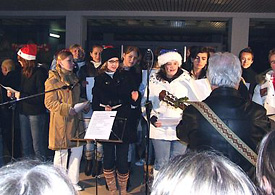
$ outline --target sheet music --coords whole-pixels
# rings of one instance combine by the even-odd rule
[[[178,125],[181,119],[182,118],[175,118],[167,117],[163,117],[158,119],[162,124],[162,126],[171,126]]]
[[[88,101],[84,102],[75,104],[74,108],[77,113],[83,110],[87,105],[88,104],[91,102]]]
[[[0,84],[0,86],[7,90],[8,91],[10,91],[12,93],[17,93],[19,92],[13,89],[14,88],[3,86],[5,85]]]
[[[123,105],[121,104],[117,104],[119,105],[112,106],[111,109],[115,109]],[[100,104],[100,106],[106,108],[107,106],[108,105]]]
[[[209,83],[208,79],[199,79],[195,80],[191,80],[193,83],[195,92],[197,96],[199,101],[202,101],[207,98],[210,94],[212,90],[211,89],[210,83]]]
[[[85,135],[84,139],[104,139],[108,140],[110,136],[112,128],[117,112],[118,111],[94,111],[87,130]]]

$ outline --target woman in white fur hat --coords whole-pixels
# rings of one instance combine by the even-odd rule
[[[185,153],[186,147],[187,145],[179,141],[176,135],[176,127],[181,117],[182,111],[180,108],[176,108],[163,101],[159,100],[159,95],[162,90],[166,90],[178,98],[187,97],[191,100],[199,100],[193,91],[192,79],[187,71],[180,68],[182,62],[182,58],[180,54],[175,50],[161,50],[158,58],[158,62],[160,66],[160,70],[154,74],[150,77],[149,86],[149,99],[152,103],[152,109],[150,117],[150,134],[149,136],[152,141],[155,151],[154,176],[162,166],[168,163],[169,159],[175,156]],[[142,101],[142,106],[146,101],[147,95],[146,91],[144,97]]]

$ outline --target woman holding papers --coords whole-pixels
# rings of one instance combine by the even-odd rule
[[[22,148],[23,157],[32,157],[34,152],[36,158],[38,158],[41,160],[46,160],[46,130],[45,126],[46,118],[46,110],[43,102],[44,100],[44,94],[36,97],[25,99],[21,101],[17,104],[19,115],[21,136]],[[47,78],[47,71],[43,68],[38,66],[36,62],[37,49],[37,45],[33,44],[27,44],[20,49],[17,54],[17,58],[22,68],[21,75],[21,82],[20,86],[19,91],[12,90],[8,90],[7,96],[12,97],[17,99],[24,98],[44,92],[44,83]]]
[[[196,93],[195,95],[192,79],[187,71],[180,68],[182,62],[182,58],[180,54],[175,50],[168,50],[162,49],[158,58],[158,63],[160,67],[159,71],[151,75],[149,83],[149,99],[152,103],[152,109],[150,119],[150,138],[153,144],[155,152],[154,175],[155,176],[159,169],[164,165],[168,163],[169,159],[177,155],[185,153],[186,148],[186,144],[180,142],[176,135],[176,126],[179,122],[181,118],[182,110],[174,107],[165,102],[159,100],[159,95],[162,90],[166,90],[178,98],[187,97],[192,101],[198,100]],[[147,90],[146,90],[142,101],[142,105],[144,105],[146,101],[147,95]]]
[[[67,50],[63,50],[58,53],[56,70],[49,71],[49,77],[45,83],[45,90],[48,91],[68,86],[67,89],[62,89],[50,92],[45,94],[45,106],[50,112],[49,142],[49,149],[55,150],[54,161],[54,165],[67,169],[68,153],[69,148],[71,151],[68,167],[68,174],[76,190],[79,191],[84,190],[78,185],[79,177],[79,170],[83,147],[82,144],[77,141],[71,141],[72,138],[77,137],[84,136],[84,126],[82,118],[81,107],[83,110],[83,105],[76,104],[83,101],[80,97],[80,85],[76,76],[73,72],[73,68],[74,66],[72,53]],[[89,104],[84,106],[84,110],[89,110]]]
[[[93,90],[93,94],[92,107],[94,111],[117,111],[116,119],[113,126],[109,142],[103,143],[103,147],[104,155],[103,159],[104,165],[104,173],[107,185],[111,194],[115,194],[117,189],[115,174],[117,168],[117,178],[120,189],[122,195],[126,194],[126,186],[129,174],[127,159],[129,144],[132,140],[132,136],[130,136],[130,125],[128,119],[132,108],[135,108],[140,102],[140,97],[139,92],[135,91],[134,83],[128,72],[122,71],[119,67],[119,51],[114,48],[107,48],[102,51],[101,57],[103,65],[102,66],[99,74],[95,79],[95,84]],[[117,140],[122,138],[122,143],[116,143],[110,141]]]

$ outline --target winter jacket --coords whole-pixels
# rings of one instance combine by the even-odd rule
[[[131,97],[131,92],[134,91],[135,85],[129,73],[125,71],[121,71],[117,70],[112,77],[106,73],[103,73],[95,77],[95,84],[92,91],[93,96],[92,103],[92,107],[93,111],[103,111],[106,109],[102,105],[116,106],[122,104],[118,108],[112,109],[117,112],[116,118],[112,130],[115,133],[111,133],[110,140],[117,140],[122,138],[122,141],[126,143],[130,143],[136,140],[137,133],[135,129],[131,128],[131,110],[136,108],[140,103],[140,94],[137,101],[133,101]]]
[[[70,140],[73,138],[84,138],[84,129],[82,117],[82,113],[80,112],[73,116],[69,115],[69,110],[77,103],[82,102],[85,100],[80,98],[80,85],[74,73],[66,74],[62,73],[62,71],[58,65],[56,69],[49,71],[49,77],[45,83],[45,90],[47,91],[57,89],[67,85],[76,85],[71,89],[61,89],[51,92],[45,94],[45,106],[50,112],[49,140],[49,148],[53,150],[57,150],[66,149],[79,146],[83,143]]]
[[[238,91],[232,88],[224,87],[220,87],[214,90],[213,90],[209,97],[204,100],[204,101],[225,124],[241,139],[253,150],[256,152],[256,147],[263,137],[270,129],[270,123],[266,115],[265,109],[261,106],[255,103],[242,98]],[[183,113],[182,119],[177,128],[177,137],[183,141],[189,144],[189,148],[192,150],[214,150],[218,151],[240,166],[247,172],[252,166],[236,149],[232,147],[202,115],[194,106],[188,106]]]
[[[35,67],[32,74],[30,78],[25,77],[22,73],[21,78],[21,83],[19,91],[20,91],[20,98],[22,98],[41,93],[43,93],[45,89],[44,84],[47,78],[47,72],[45,68],[41,67]],[[20,101],[18,105],[18,110],[20,114],[29,115],[38,115],[44,113],[46,113],[46,109],[44,105],[44,95],[40,95],[38,96]]]
[[[262,84],[258,84],[255,88],[254,93],[252,100],[253,101],[265,107],[266,110],[268,115],[273,114],[275,114],[275,93],[272,79],[273,71],[274,70],[271,70],[266,73],[266,74],[264,82]]]
[[[182,112],[181,108],[176,108],[163,101],[159,100],[159,95],[162,90],[166,90],[173,95],[178,98],[188,97],[190,101],[200,101],[205,98],[200,98],[196,92],[195,86],[194,84],[195,80],[191,78],[188,72],[184,70],[179,69],[176,77],[169,81],[162,78],[158,78],[156,73],[151,75],[149,83],[149,99],[152,103],[151,119],[163,121],[166,119],[170,119],[174,121],[172,125],[164,124],[160,127],[155,127],[152,123],[150,126],[150,138],[153,139],[169,140],[170,141],[179,139],[176,136],[176,126],[179,122],[181,118]],[[146,90],[142,101],[142,105],[144,105],[146,101],[147,95],[147,90]],[[201,80],[201,82],[205,80]],[[209,90],[210,92],[210,85]]]

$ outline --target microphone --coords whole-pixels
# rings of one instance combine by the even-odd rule
[[[154,60],[154,55],[151,49],[149,47],[146,51],[144,58],[145,64],[145,68],[148,69],[152,69]]]
[[[74,84],[69,84],[71,85],[65,85],[60,88],[64,89],[71,89],[73,85]]]
[[[65,89],[73,90],[75,86],[79,83],[79,81],[73,84],[67,85],[65,85],[60,88]]]

